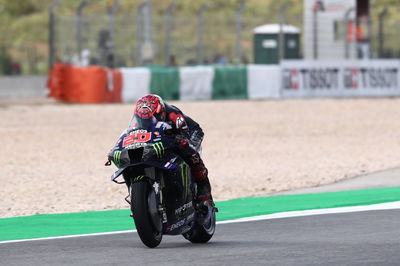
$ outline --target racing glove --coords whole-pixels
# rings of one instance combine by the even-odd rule
[[[193,146],[196,150],[198,152],[200,152],[201,148],[201,144],[204,137],[204,134],[202,130],[200,129],[195,129],[190,136],[190,141]]]

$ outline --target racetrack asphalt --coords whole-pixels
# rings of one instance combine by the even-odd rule
[[[400,231],[397,224],[400,219],[400,210],[387,210],[324,215],[266,220],[261,221],[218,225],[216,233],[210,242],[206,244],[191,244],[180,236],[165,237],[159,247],[155,249],[150,249],[144,246],[136,233],[84,237],[3,244],[0,248],[0,265],[184,265],[342,265],[399,265],[400,257]]]
[[[180,236],[165,236],[160,246],[154,250],[144,246],[136,233],[126,233],[120,234],[10,243],[0,245],[0,265],[399,265],[400,257],[400,231],[398,226],[400,218],[400,210],[385,210],[309,216],[217,225],[217,231],[210,243],[199,245],[191,244]],[[399,168],[340,182],[306,191],[295,191],[290,194],[319,192],[379,187],[400,186]]]

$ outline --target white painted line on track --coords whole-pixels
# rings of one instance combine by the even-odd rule
[[[237,219],[217,222],[217,224],[223,224],[244,222],[266,220],[273,219],[286,218],[306,216],[327,214],[331,214],[346,213],[367,211],[380,210],[400,209],[400,200],[395,202],[383,203],[378,204],[357,206],[332,208],[318,209],[284,212],[257,216],[241,218]]]
[[[383,210],[400,209],[400,200],[395,202],[391,202],[369,205],[355,206],[347,207],[343,207],[320,209],[297,211],[284,212],[265,215],[256,216],[223,221],[216,222],[218,224],[224,224],[246,222],[266,220],[273,219],[286,218],[307,216],[327,214],[331,214],[346,213],[368,211],[379,210]],[[119,231],[99,233],[87,234],[73,235],[50,237],[27,239],[14,240],[0,241],[0,244],[14,243],[21,242],[59,239],[72,238],[92,236],[111,235],[117,234],[132,233],[137,231],[135,230],[127,230],[123,231]]]
[[[69,235],[64,236],[46,237],[40,238],[26,239],[14,240],[0,241],[0,244],[10,243],[23,242],[31,241],[46,240],[60,239],[71,238],[82,237],[93,236],[110,235],[119,234],[136,232],[136,230],[126,230],[124,231],[117,231],[109,232],[95,233],[89,234]]]

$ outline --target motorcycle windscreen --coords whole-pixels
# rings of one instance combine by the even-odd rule
[[[131,131],[137,129],[143,129],[147,130],[151,132],[155,125],[157,124],[158,120],[153,116],[148,117],[146,118],[142,118],[134,114],[131,119],[128,127],[128,131]]]

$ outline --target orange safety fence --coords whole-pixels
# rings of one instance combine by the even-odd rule
[[[122,84],[122,73],[118,70],[113,70],[98,66],[79,67],[63,63],[56,63],[50,72],[48,83],[48,87],[50,90],[49,96],[62,101],[80,103],[96,103],[117,102],[121,102]]]

